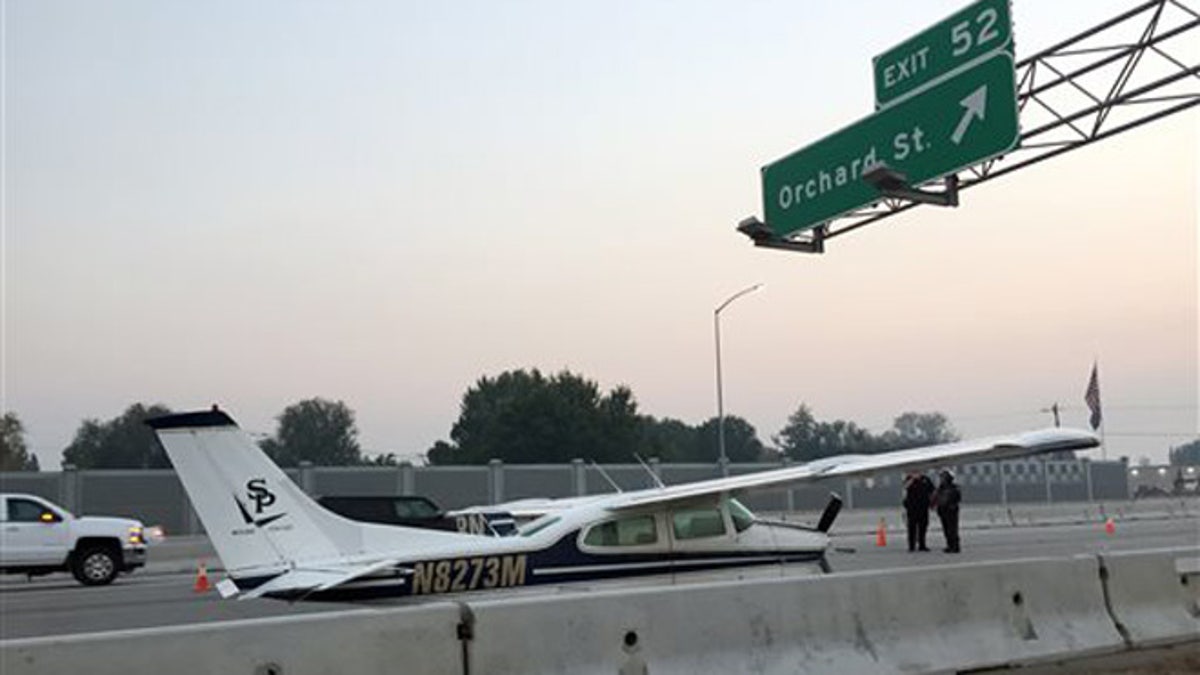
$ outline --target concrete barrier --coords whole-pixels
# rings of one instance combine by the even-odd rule
[[[1101,555],[1109,603],[1114,621],[1133,647],[1141,647],[1178,642],[1182,640],[1200,640],[1200,548],[1178,548],[1158,551],[1114,553]]]
[[[941,672],[1105,653],[1124,648],[1105,608],[1096,557],[950,566],[927,569],[679,587],[505,600],[470,602],[475,632],[469,648],[472,671],[492,674],[649,672],[654,674],[712,672],[796,673],[884,673]]]
[[[455,636],[461,609],[450,602],[381,611],[361,610],[67,636],[0,641],[0,673],[7,675],[56,675],[66,673],[87,673],[91,675],[121,675],[162,672],[177,675],[224,673],[244,675],[329,675],[403,672],[407,675],[440,675],[462,672],[461,644]]]
[[[363,673],[530,675],[555,673],[654,674],[726,672],[781,673],[937,673],[1062,661],[1200,639],[1200,548],[1060,558],[1035,559],[809,577],[603,590],[546,591],[517,596],[469,596],[423,605],[0,642],[0,672],[11,675],[87,672],[101,675],[168,670],[174,675],[221,672],[251,675],[309,675],[350,672]]]

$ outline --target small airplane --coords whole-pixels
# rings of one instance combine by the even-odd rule
[[[1096,447],[1099,440],[1091,433],[1062,428],[869,455],[845,455],[761,472],[611,494],[555,500],[523,500],[509,504],[514,512],[541,516],[523,525],[515,536],[497,537],[352,521],[321,507],[284,474],[228,415],[214,406],[212,410],[168,415],[147,420],[160,439],[229,576],[217,586],[223,597],[333,600],[424,595],[639,577],[645,580],[705,573],[739,574],[747,570],[778,576],[798,562],[827,569],[828,530],[841,504],[835,495],[816,528],[759,519],[733,497],[738,492],[826,478],[866,475],[885,470],[925,468]]]

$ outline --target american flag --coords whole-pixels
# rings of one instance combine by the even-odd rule
[[[1100,393],[1098,377],[1098,364],[1094,363],[1084,399],[1091,411],[1090,424],[1093,430],[1099,429],[1102,419]]]

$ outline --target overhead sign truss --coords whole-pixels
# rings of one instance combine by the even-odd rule
[[[1200,59],[1195,50],[1200,14],[1190,0],[1149,0],[1111,19],[1017,63],[1015,71],[1020,132],[1016,147],[1001,155],[924,184],[918,189],[893,172],[864,177],[879,193],[879,201],[832,217],[820,225],[781,236],[767,223],[749,217],[736,228],[751,238],[756,246],[821,254],[827,241],[925,203],[957,204],[959,191],[1193,107],[1200,103]],[[876,72],[881,72],[881,60],[896,49],[876,58]],[[988,7],[985,2],[971,6]]]

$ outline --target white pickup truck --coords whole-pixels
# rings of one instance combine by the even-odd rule
[[[28,494],[0,493],[0,573],[38,575],[68,570],[84,585],[93,586],[111,583],[119,573],[132,571],[144,565],[146,560],[145,526],[137,520],[107,517],[75,516],[62,507],[40,497]]]

